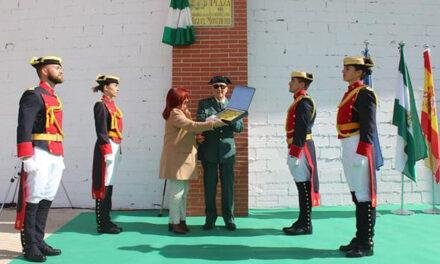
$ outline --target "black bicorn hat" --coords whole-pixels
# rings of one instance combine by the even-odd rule
[[[374,63],[372,59],[369,57],[354,56],[344,57],[343,62],[344,66],[354,65],[366,67],[364,68],[370,68],[374,67]]]
[[[227,86],[228,84],[232,84],[231,80],[228,77],[224,76],[216,76],[212,77],[208,84],[212,85],[217,84],[223,84]]]
[[[31,66],[32,66],[35,68],[39,68],[40,66],[52,64],[62,65],[62,60],[60,57],[54,56],[44,56],[42,57],[32,57],[30,61]]]
[[[315,79],[314,78],[313,74],[308,72],[302,71],[294,71],[291,73],[291,77],[294,78],[299,78],[307,80],[311,82]]]
[[[103,85],[113,83],[119,84],[120,78],[116,76],[112,75],[108,75],[100,74],[96,77],[96,82],[101,85]]]

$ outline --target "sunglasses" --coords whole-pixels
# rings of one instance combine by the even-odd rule
[[[224,89],[228,86],[223,85],[215,84],[213,86],[214,89],[222,88],[220,89]]]

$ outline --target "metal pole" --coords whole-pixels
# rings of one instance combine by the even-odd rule
[[[158,215],[160,218],[163,214],[163,211],[164,199],[166,191],[167,179],[165,179],[164,184],[162,195],[161,205],[160,206],[160,210]]]
[[[16,195],[19,188],[20,182],[20,178],[19,180],[16,184],[16,185],[11,201],[11,206],[15,207],[17,204],[14,202],[15,198]]]
[[[404,215],[402,216],[413,215],[414,213],[414,212],[409,210],[405,210],[403,207],[404,201],[404,176],[402,172],[401,177],[401,182],[402,180],[401,189],[401,208],[393,211],[391,213],[398,215]]]
[[[67,190],[64,185],[62,179],[60,182],[66,196],[68,200],[71,207],[72,210],[74,207],[70,198],[68,194]]]
[[[436,208],[435,203],[435,185],[434,180],[433,178],[432,185],[432,208],[423,210],[422,212],[426,214],[436,214],[440,215],[440,209]]]
[[[401,178],[402,183],[401,186],[401,209],[399,210],[403,211],[404,197],[404,177],[402,173]]]
[[[17,162],[16,166],[14,167],[15,169],[13,174],[11,178],[10,179],[10,184],[7,191],[1,206],[0,211],[0,218],[2,213],[2,212],[8,196],[9,196],[10,190],[13,184],[18,177],[19,174],[18,173],[19,169],[21,169],[21,165],[20,167],[22,161],[19,159]],[[18,185],[17,184],[14,194],[13,198],[14,200],[16,190]]]
[[[12,178],[11,177],[10,184],[7,191],[5,196],[3,200],[3,202],[0,209],[0,217],[1,217],[3,210],[5,204],[11,188],[13,183],[14,182]]]
[[[370,44],[368,40],[365,40],[364,42],[366,54],[364,54],[365,57],[369,57],[368,50],[369,52],[369,44]]]

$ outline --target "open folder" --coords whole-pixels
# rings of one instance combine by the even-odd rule
[[[231,123],[237,120],[242,118],[248,114],[248,110],[252,101],[255,92],[255,88],[244,86],[235,86],[227,107],[222,111],[216,114],[217,118],[221,119],[224,123]]]

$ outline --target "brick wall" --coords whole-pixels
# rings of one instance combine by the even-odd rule
[[[18,101],[24,90],[38,84],[36,72],[28,63],[31,56],[58,55],[64,59],[65,82],[55,88],[64,102],[65,157],[66,169],[63,175],[63,182],[74,206],[87,207],[95,206],[91,196],[91,174],[93,149],[96,139],[93,117],[93,105],[101,96],[90,91],[97,73],[111,73],[121,77],[120,92],[117,101],[124,113],[124,123],[123,159],[118,176],[115,180],[114,202],[115,208],[154,208],[153,203],[160,203],[162,182],[158,177],[158,171],[164,124],[161,114],[164,104],[164,96],[171,83],[171,48],[161,43],[163,28],[168,12],[169,1],[159,0],[102,0],[90,1],[86,0],[70,1],[49,0],[29,1],[1,1],[0,10],[0,59],[0,81],[2,85],[1,93],[0,116],[3,128],[0,132],[2,143],[0,150],[0,192],[2,199],[7,190],[17,160],[14,156],[16,152],[15,142],[17,121]],[[54,202],[54,206],[70,206],[61,187]]]
[[[207,84],[211,77],[215,75],[224,75],[229,76],[234,84],[247,84],[247,78],[248,74],[247,65],[247,13],[245,0],[236,0],[233,7],[234,19],[233,27],[227,28],[196,28],[197,39],[196,43],[187,47],[173,48],[172,77],[172,86],[184,86],[190,90],[191,102],[191,109],[192,113],[196,113],[198,99],[204,98],[212,95],[212,88]],[[235,168],[236,175],[235,182],[235,211],[236,215],[247,215],[248,206],[248,132],[246,128],[245,131],[236,136],[237,156],[237,162]],[[203,182],[201,174],[198,180],[191,183],[188,201],[188,213],[192,215],[204,215]],[[217,199],[219,211],[221,208],[219,201],[220,196],[218,191]],[[245,120],[245,125],[247,128],[247,120]]]
[[[394,158],[396,129],[391,124],[395,89],[397,85],[398,42],[402,40],[406,42],[406,57],[412,80],[418,109],[420,112],[423,83],[423,63],[422,54],[424,42],[431,45],[433,69],[436,87],[440,88],[440,23],[437,12],[440,7],[440,2],[433,0],[415,2],[406,0],[402,1],[334,0],[295,1],[285,0],[254,0],[248,2],[249,85],[258,88],[249,116],[249,172],[250,208],[296,207],[298,203],[296,187],[286,165],[286,151],[284,129],[285,113],[292,99],[288,91],[288,83],[292,69],[312,71],[316,76],[309,90],[317,105],[317,116],[313,130],[317,153],[323,205],[351,204],[351,200],[341,165],[341,147],[335,131],[336,108],[346,88],[346,83],[342,81],[341,74],[342,59],[346,55],[358,55],[364,48],[364,40],[370,40],[370,50],[376,64],[373,73],[374,87],[379,97],[379,106],[377,116],[378,127],[385,160],[385,165],[378,174],[378,203],[400,203],[401,174],[394,170]],[[405,203],[431,202],[431,177],[423,166],[423,161],[417,165],[418,179],[416,184],[405,180]],[[440,194],[438,186],[436,189],[438,202]]]

